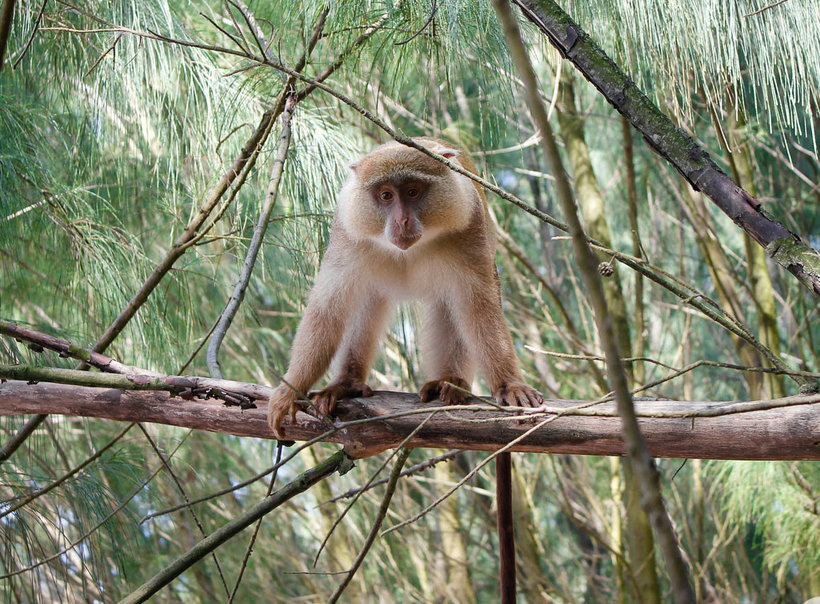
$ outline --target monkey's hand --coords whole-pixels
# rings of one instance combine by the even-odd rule
[[[540,407],[543,403],[543,396],[536,390],[524,382],[516,381],[510,381],[502,384],[494,393],[495,399],[502,405],[526,407]]]
[[[373,393],[372,389],[364,382],[352,378],[344,377],[340,377],[329,384],[323,389],[309,395],[321,415],[326,416],[333,413],[338,401],[349,398],[362,397],[370,397]]]
[[[268,423],[276,438],[280,439],[281,435],[280,430],[283,419],[288,415],[290,424],[294,422],[297,408],[296,401],[299,395],[294,390],[286,384],[281,384],[270,397],[268,407]]]
[[[469,384],[463,379],[457,376],[448,375],[436,380],[429,381],[424,384],[420,390],[420,398],[422,402],[429,402],[437,398],[447,405],[462,404],[471,396]]]

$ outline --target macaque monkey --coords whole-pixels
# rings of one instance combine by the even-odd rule
[[[294,422],[298,396],[307,392],[335,360],[335,378],[326,387],[310,396],[321,414],[332,414],[339,399],[372,395],[372,390],[365,382],[392,307],[404,299],[421,299],[427,313],[422,336],[422,360],[430,380],[421,387],[420,398],[426,402],[438,398],[447,405],[466,401],[477,365],[500,404],[536,407],[542,403],[542,395],[524,382],[501,306],[500,285],[495,264],[495,234],[481,187],[416,149],[391,141],[351,164],[352,172],[340,193],[327,249],[294,340],[290,364],[282,382],[270,398],[268,420],[276,436],[286,415]],[[416,142],[476,173],[475,165],[463,152],[440,140],[419,137]]]

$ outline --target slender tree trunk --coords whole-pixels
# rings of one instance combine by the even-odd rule
[[[517,548],[517,557],[519,585],[525,599],[529,604],[541,604],[548,600],[551,591],[549,581],[543,572],[535,536],[540,530],[533,525],[532,511],[529,505],[523,479],[519,470],[514,466],[512,483],[513,497],[513,514]]]
[[[762,344],[766,346],[776,355],[780,355],[780,339],[777,324],[776,306],[773,287],[767,264],[765,251],[747,236],[744,239],[748,268],[748,276],[751,287],[752,298],[758,311],[758,336]],[[727,110],[728,117],[726,130],[728,137],[726,150],[735,180],[755,198],[757,194],[751,156],[746,131],[745,118],[741,109],[731,103]],[[763,380],[765,389],[762,394],[771,397],[785,396],[784,378],[780,376],[765,374]],[[730,95],[730,101],[734,101],[734,95]]]
[[[442,582],[438,586],[445,590],[438,593],[442,596],[446,594],[445,601],[460,604],[476,604],[476,599],[470,574],[471,565],[465,546],[460,507],[457,494],[453,494],[444,501],[439,507],[438,519],[441,535],[444,558]],[[443,485],[442,489],[449,489],[451,485],[460,479],[453,464],[435,464],[434,473],[437,483]]]

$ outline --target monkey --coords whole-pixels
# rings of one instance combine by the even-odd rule
[[[543,403],[542,395],[524,381],[508,326],[502,312],[501,290],[495,260],[495,230],[481,186],[413,147],[394,142],[385,143],[350,165],[351,172],[338,197],[327,248],[294,338],[289,367],[269,400],[268,423],[278,438],[284,417],[295,422],[296,400],[313,386],[333,363],[336,377],[323,389],[309,395],[322,416],[332,414],[339,399],[372,396],[372,389],[365,383],[392,307],[407,299],[420,299],[426,311],[421,344],[422,365],[430,378],[418,392],[423,403],[438,399],[445,404],[460,404],[470,397],[470,386],[477,368],[481,370],[496,400],[503,405],[537,407]],[[439,139],[422,137],[413,141],[477,174],[476,167],[464,151]]]

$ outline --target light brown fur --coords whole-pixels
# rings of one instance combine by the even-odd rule
[[[320,413],[331,414],[339,399],[372,394],[365,382],[391,308],[404,299],[421,299],[429,313],[423,330],[422,357],[427,372],[433,379],[420,389],[424,402],[438,397],[447,404],[464,402],[477,365],[501,404],[535,406],[543,402],[540,394],[523,381],[510,333],[502,313],[500,287],[494,259],[495,239],[483,191],[474,182],[415,149],[394,142],[383,145],[350,166],[354,170],[340,193],[327,250],[296,333],[289,368],[269,402],[269,424],[278,437],[284,417],[294,421],[298,394],[307,392],[335,359],[335,380],[312,397]],[[476,173],[472,160],[451,145],[438,139],[418,138],[417,142]],[[385,202],[378,197],[380,190],[398,201]]]

